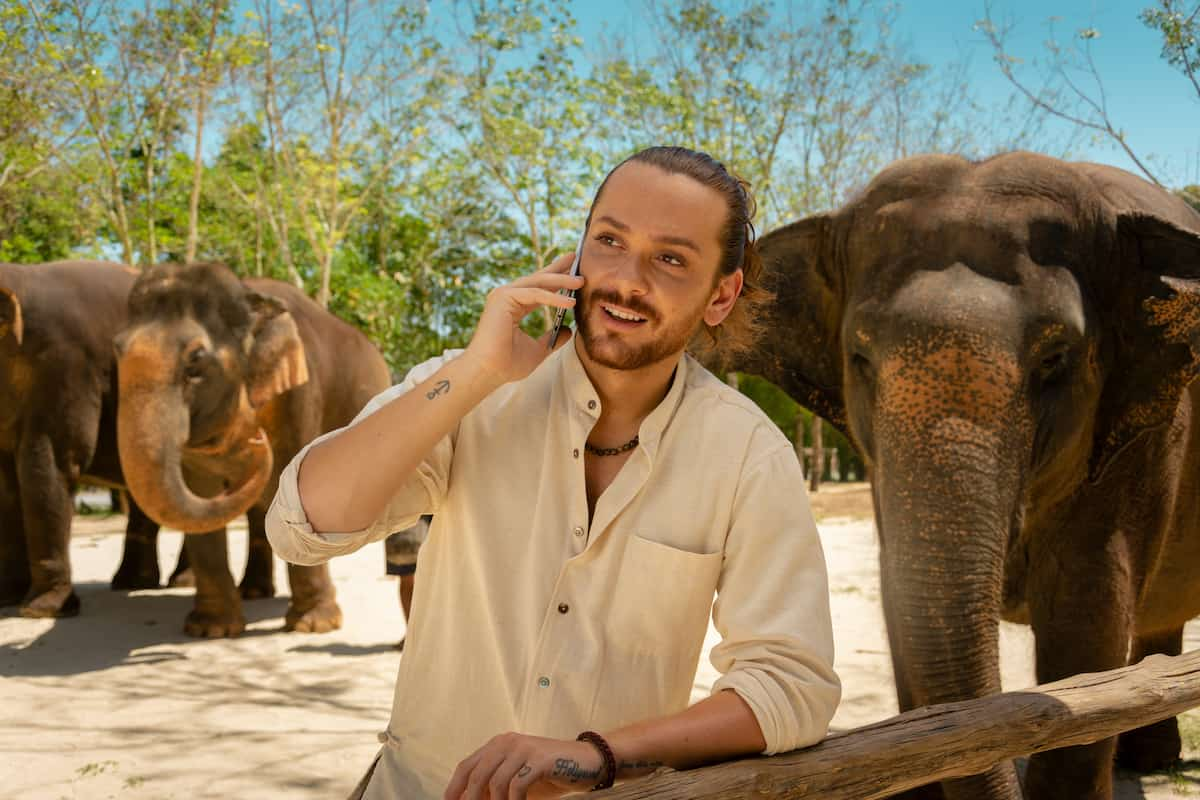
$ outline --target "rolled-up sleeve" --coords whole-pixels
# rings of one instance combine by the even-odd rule
[[[744,470],[738,487],[713,616],[714,624],[723,640],[709,653],[712,664],[721,674],[711,691],[733,690],[748,703],[760,726],[767,745],[764,753],[773,754],[817,743],[824,737],[841,695],[841,684],[833,669],[834,653],[826,566],[799,463],[788,444],[775,447]]]
[[[371,542],[381,540],[391,533],[413,526],[422,514],[435,514],[446,492],[454,448],[454,432],[443,437],[418,466],[415,475],[398,488],[382,514],[369,526],[360,530],[344,532],[314,532],[309,522],[299,495],[298,477],[301,464],[311,448],[347,429],[342,428],[321,435],[301,449],[281,473],[277,490],[267,514],[265,524],[267,536],[276,554],[290,563],[312,565],[323,563],[333,557],[352,552]],[[432,376],[444,363],[460,354],[462,350],[453,350],[413,368],[401,383],[391,387],[373,398],[346,428],[351,427]]]

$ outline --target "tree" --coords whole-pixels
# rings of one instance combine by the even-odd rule
[[[1149,158],[1138,150],[1110,112],[1107,92],[1094,56],[1094,48],[1101,37],[1101,31],[1093,27],[1079,28],[1070,42],[1062,42],[1055,33],[1055,20],[1050,20],[1045,62],[1028,65],[1019,57],[1009,52],[1006,41],[1012,25],[996,23],[989,3],[985,8],[985,17],[975,27],[985,34],[992,46],[995,61],[1004,76],[1021,94],[1031,107],[1110,141],[1122,150],[1147,179],[1159,186],[1164,186],[1162,177]],[[1162,38],[1162,57],[1184,75],[1200,99],[1200,46],[1196,43],[1200,28],[1200,3],[1187,3],[1180,0],[1160,0],[1156,5],[1143,10],[1138,16],[1145,25],[1159,32]],[[1040,78],[1028,78],[1029,72],[1040,73]]]
[[[527,249],[529,269],[542,269],[556,252],[572,247],[582,228],[584,212],[602,166],[599,154],[592,141],[596,131],[594,107],[589,105],[585,79],[575,66],[583,61],[576,23],[569,10],[557,4],[503,0],[477,0],[468,7],[457,6],[458,39],[451,46],[457,48],[457,59],[452,61],[448,87],[454,91],[453,102],[444,109],[442,119],[460,138],[460,149],[480,167],[491,202],[511,205]]]
[[[434,65],[436,50],[429,38],[421,36],[427,14],[421,7],[349,0],[308,0],[277,13],[271,0],[259,0],[254,11],[258,26],[255,44],[261,53],[256,65],[259,110],[270,131],[274,173],[280,182],[271,195],[277,225],[290,217],[296,221],[318,264],[316,300],[324,306],[329,303],[334,260],[353,218],[396,170],[415,160],[426,142],[425,108],[429,95],[428,70]],[[286,242],[289,235],[280,227],[276,240]]]

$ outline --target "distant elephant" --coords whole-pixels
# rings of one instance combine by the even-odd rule
[[[1121,667],[1154,653],[1179,654],[1184,623],[1200,611],[1200,429],[1197,376],[1200,348],[1200,215],[1169,193],[1119,169],[1014,152],[979,162],[939,154],[906,159],[889,166],[843,209],[792,223],[765,236],[760,246],[775,299],[763,348],[735,367],[766,377],[852,436],[869,464],[880,541],[883,600],[901,709],[1000,692],[998,619],[1032,624],[1039,682]],[[1024,781],[1030,799],[1108,800],[1116,740],[1033,755]],[[1181,742],[1174,719],[1120,736],[1118,762],[1141,770],[1177,760]],[[1015,769],[1008,763],[983,775],[924,788],[909,796],[982,800],[1020,797]]]
[[[128,292],[137,273],[118,264],[80,261],[30,265],[0,264],[0,606],[20,604],[21,614],[30,617],[74,616],[81,606],[72,588],[69,544],[75,486],[82,479],[114,487],[123,485],[116,443],[116,380],[112,338],[125,324]],[[148,588],[160,585],[156,545],[158,527],[131,502],[122,566],[112,580],[114,588]]]
[[[269,565],[253,571],[261,585],[242,583],[243,596],[272,595],[270,548],[265,538],[264,519],[282,469],[304,445],[322,433],[348,424],[369,399],[390,385],[389,369],[379,352],[361,332],[327,312],[292,285],[265,279],[240,280],[224,266],[209,264],[178,265],[164,264],[145,269],[129,292],[129,325],[115,337],[120,397],[117,426],[120,461],[130,494],[154,521],[189,533],[184,542],[196,582],[196,603],[184,626],[188,634],[213,637],[238,635],[245,627],[238,594],[227,566],[225,524],[245,512],[251,539],[250,562]],[[311,567],[288,565],[292,596],[286,619],[287,629],[319,632],[340,628],[341,616],[327,565]]]

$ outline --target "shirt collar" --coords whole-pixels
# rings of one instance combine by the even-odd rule
[[[682,399],[688,378],[691,358],[686,352],[680,359],[673,376],[671,385],[666,396],[643,420],[639,430],[639,446],[653,457],[660,440]],[[561,370],[560,379],[566,388],[566,396],[576,409],[594,420],[599,418],[601,411],[600,399],[576,351],[575,339],[561,348],[560,359]]]

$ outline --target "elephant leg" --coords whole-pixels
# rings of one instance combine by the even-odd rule
[[[167,585],[172,588],[195,587],[195,576],[191,566],[185,539],[185,543],[180,549],[176,565],[169,578]]]
[[[111,586],[112,590],[129,590],[158,588],[160,584],[160,573],[157,550],[158,524],[145,515],[139,506],[131,500],[127,504],[128,516],[122,561],[112,580]]]
[[[16,605],[24,598],[31,585],[31,576],[15,464],[10,454],[0,453],[0,606]]]
[[[185,535],[184,542],[196,581],[196,597],[194,607],[185,620],[184,631],[189,636],[211,638],[238,636],[245,629],[245,619],[242,613],[241,601],[228,566],[227,537],[225,528],[213,532]]]
[[[70,480],[57,464],[53,445],[48,436],[36,435],[23,442],[17,454],[16,464],[31,577],[31,584],[19,611],[23,617],[64,617],[78,615],[81,603],[72,588],[69,555],[70,528],[74,511]]]
[[[1120,532],[1112,534],[1103,548],[1059,546],[1059,552],[1042,553],[1032,558],[1029,591],[1030,614],[1036,642],[1036,668],[1038,683],[1052,682],[1082,673],[1104,671],[1125,666],[1132,632],[1135,595],[1130,577],[1128,546],[1125,538]],[[1116,741],[1114,737],[1093,744],[1059,749],[1032,755],[1026,775],[1026,797],[1030,800],[1112,800],[1112,770]]]
[[[1117,764],[1125,768],[1138,772],[1153,772],[1167,769],[1180,761],[1182,746],[1177,719],[1172,717],[1153,724],[1129,731],[1119,736],[1117,747]],[[1161,654],[1175,656],[1182,653],[1183,627],[1156,635],[1135,638],[1131,663],[1137,663],[1148,655]]]
[[[252,507],[247,511],[248,533],[248,551],[246,567],[240,586],[241,595],[243,599],[271,598],[275,595],[273,551],[266,537],[265,526],[265,511]]]
[[[342,624],[342,613],[336,601],[334,586],[326,563],[316,566],[304,566],[288,564],[288,572],[292,597],[285,618],[285,629],[306,632],[322,633],[338,629]]]

